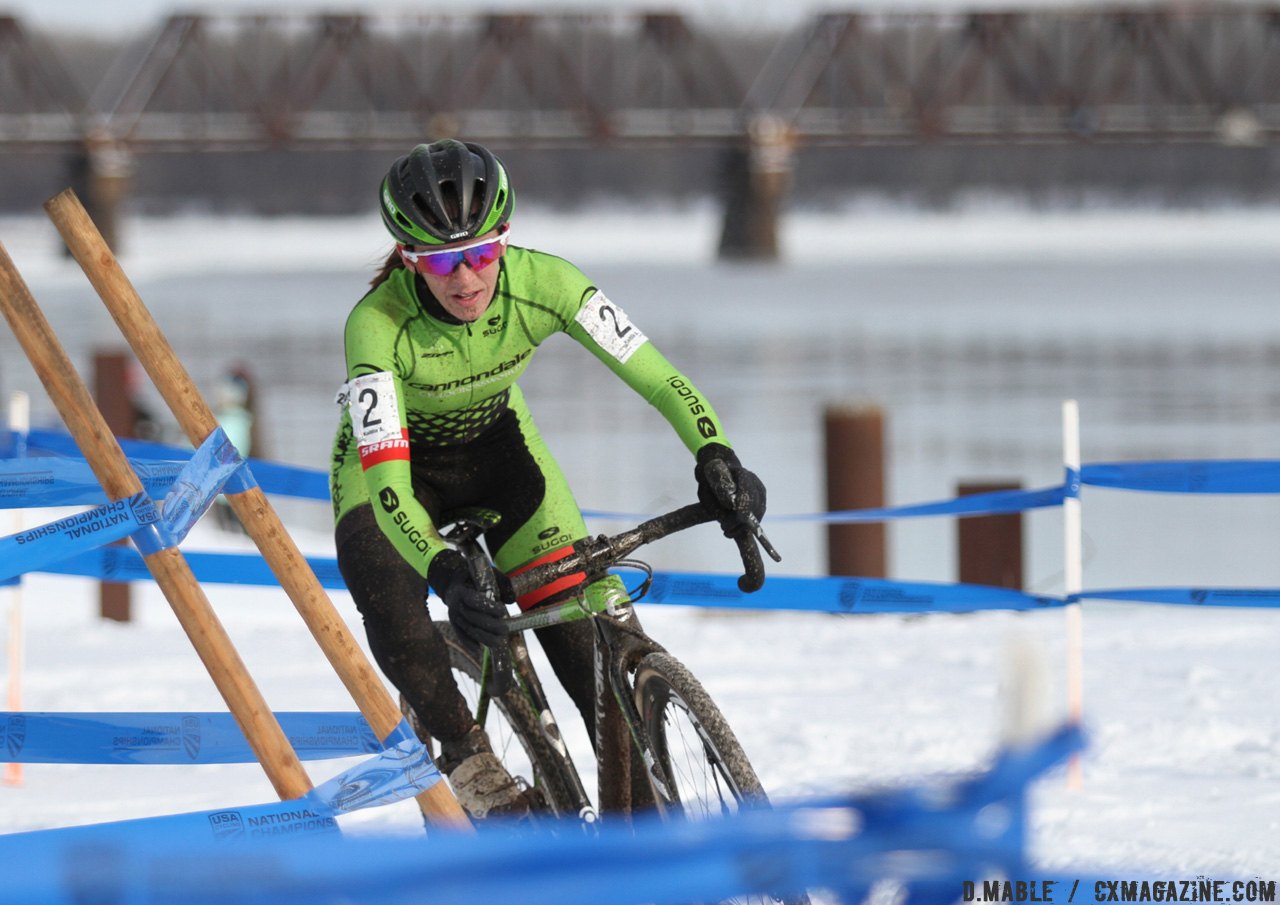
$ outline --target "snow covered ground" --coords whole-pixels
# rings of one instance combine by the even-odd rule
[[[1276,747],[1280,740],[1280,719],[1275,712],[1275,612],[1202,610],[1093,603],[1086,605],[1086,720],[1092,745],[1084,759],[1084,788],[1073,792],[1060,772],[1038,784],[1033,802],[1033,849],[1040,865],[1112,876],[1163,875],[1274,878],[1280,869]],[[1043,660],[1041,704],[1047,723],[1062,716],[1064,615],[1060,612],[904,618],[779,614],[743,615],[652,608],[642,611],[648,629],[696,672],[726,713],[772,794],[779,800],[857,790],[977,769],[988,761],[1004,725],[1012,650],[1029,645]],[[153,586],[135,586],[136,620],[127,626],[98,620],[92,585],[80,579],[35,576],[22,589],[28,641],[23,708],[35,711],[225,710],[166,603]],[[273,801],[272,790],[257,765],[188,767],[27,765],[22,786],[0,788],[0,829],[18,831]],[[354,710],[283,592],[210,586],[206,590],[272,707],[279,710]],[[416,827],[416,808],[409,802],[345,817],[344,826],[375,829]],[[317,783],[339,772],[343,761],[309,762],[308,773]],[[336,593],[335,602],[359,637],[360,627],[348,597]],[[581,752],[587,743],[575,722],[572,740]],[[219,539],[197,536],[191,542],[207,549]]]
[[[1273,705],[1280,683],[1274,667],[1280,615],[1268,610],[1196,609],[1097,602],[1085,604],[1085,720],[1090,739],[1081,791],[1070,790],[1059,773],[1035,789],[1032,846],[1038,863],[1049,869],[1116,876],[1167,875],[1276,879],[1280,871],[1280,717]],[[1032,649],[1041,664],[1043,719],[1051,724],[1064,714],[1064,618],[1062,612],[902,618],[779,614],[744,615],[654,608],[641,612],[648,628],[700,677],[728,716],[771,793],[781,799],[874,787],[979,768],[999,743],[1012,650]],[[869,210],[796,220],[787,234],[792,277],[837,255],[850,266],[893,260],[930,266],[977,257],[1035,267],[1066,259],[1098,262],[1140,260],[1157,270],[1193,256],[1212,256],[1226,272],[1271,267],[1280,216],[1269,212],[1081,214],[1057,217],[1006,211],[931,216]],[[136,620],[125,626],[97,620],[94,585],[79,579],[32,575],[21,589],[27,647],[23,708],[34,711],[225,709],[155,587],[135,585]],[[28,766],[20,787],[0,787],[0,830],[10,832],[269,801],[273,793],[258,767]],[[317,260],[361,274],[384,246],[371,219],[312,224],[292,221],[201,223],[199,231],[132,224],[124,264],[136,281],[194,272],[183,252],[198,233],[202,265],[262,272]],[[350,710],[350,702],[281,591],[208,586],[208,593],[273,709]],[[531,212],[518,226],[528,242],[610,266],[608,257],[704,267],[714,249],[713,229],[674,235],[634,227],[634,212],[578,220]],[[1252,516],[1250,533],[1219,540],[1197,565],[1205,583],[1233,575],[1275,584],[1273,513]],[[41,296],[67,294],[82,278],[50,252],[50,234],[23,221],[0,221],[0,237]],[[1149,521],[1096,535],[1106,574],[1086,573],[1086,585],[1154,584],[1150,534],[1165,525]],[[415,826],[415,808],[409,803],[344,818],[353,830]],[[1259,304],[1235,313],[1234,333],[1274,332],[1274,312]],[[209,549],[241,544],[201,524],[186,548]],[[304,550],[331,556],[327,535],[306,526],[297,533]],[[781,487],[777,512],[812,509],[815,499]],[[609,508],[645,505],[650,497],[616,500],[584,495],[584,503]],[[915,480],[897,503],[938,497],[937,489]],[[336,593],[335,602],[359,638],[362,633],[350,598]],[[1259,448],[1274,447],[1275,424],[1253,422]],[[343,761],[307,765],[317,783],[341,770]],[[5,361],[6,390],[23,382],[21,359]],[[1165,574],[1174,575],[1187,558],[1165,549]],[[902,554],[907,563],[938,557],[931,547]],[[1140,316],[1116,312],[1121,327],[1143,328]],[[1217,520],[1237,501],[1208,501]],[[749,268],[738,283],[778,278]],[[761,427],[748,444],[764,451],[769,434]],[[1180,324],[1164,321],[1151,329],[1172,337]],[[600,242],[623,229],[636,243]]]

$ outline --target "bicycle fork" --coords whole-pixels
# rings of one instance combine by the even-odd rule
[[[617,617],[598,616],[593,622],[596,635],[594,655],[596,754],[600,809],[602,813],[631,812],[638,806],[655,804],[664,812],[676,803],[673,784],[655,755],[653,745],[636,704],[627,675],[629,666],[651,651],[640,646],[629,635],[620,635],[610,626],[604,626],[604,620]],[[648,788],[637,787],[634,757],[637,753],[642,758]],[[606,706],[610,696],[617,703],[616,709]],[[652,797],[652,801],[636,799],[642,796]],[[661,649],[650,642],[652,651]]]
[[[561,772],[571,780],[572,790],[577,806],[577,816],[586,825],[594,824],[597,819],[597,814],[583,785],[539,679],[533,668],[525,638],[521,635],[512,635],[508,643],[513,667],[518,683],[536,714],[542,735],[567,768]]]

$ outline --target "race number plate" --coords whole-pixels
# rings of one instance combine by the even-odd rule
[[[597,343],[602,348],[622,364],[648,339],[629,319],[623,310],[598,290],[587,302],[576,317],[577,321]]]
[[[362,464],[365,469],[385,461],[409,458],[409,445],[406,433],[400,428],[400,416],[398,400],[392,375],[386,371],[354,378],[348,385],[350,417]]]

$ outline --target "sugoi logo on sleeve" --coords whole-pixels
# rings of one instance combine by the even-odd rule
[[[633,353],[647,341],[647,337],[632,323],[620,307],[613,303],[602,293],[597,291],[588,300],[575,319],[595,341],[598,345],[621,363],[626,363]]]
[[[379,500],[385,512],[391,513],[399,508],[399,501],[397,493],[391,487],[385,487],[379,493]]]

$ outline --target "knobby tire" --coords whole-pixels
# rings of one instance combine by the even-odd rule
[[[743,809],[769,808],[768,798],[738,739],[705,689],[686,667],[667,653],[651,653],[641,660],[634,677],[635,701],[657,758],[674,786],[672,790],[685,817],[693,820],[730,815]],[[810,900],[804,892],[780,898],[751,896],[728,901],[758,903],[784,902],[788,905],[808,905]]]

